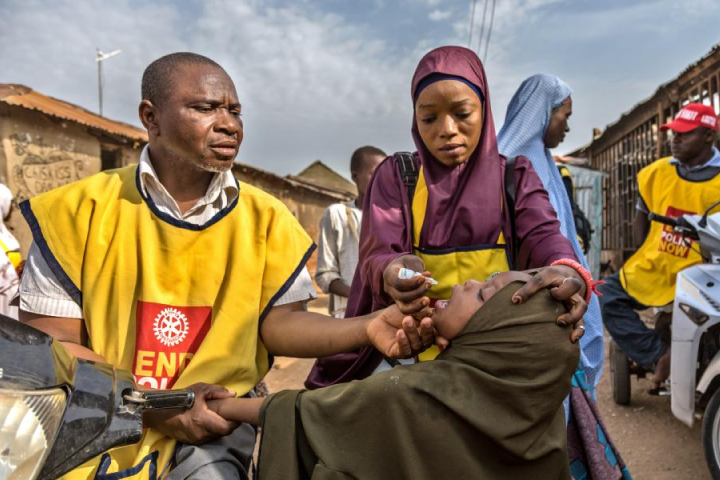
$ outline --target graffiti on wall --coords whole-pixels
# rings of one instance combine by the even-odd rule
[[[32,139],[29,134],[13,134],[8,137],[17,159],[11,173],[13,179],[17,187],[16,198],[18,202],[77,180],[81,177],[84,166],[84,162],[72,156],[68,151],[52,148],[33,148]]]

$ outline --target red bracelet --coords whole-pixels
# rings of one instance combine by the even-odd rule
[[[589,305],[593,292],[598,296],[603,296],[597,289],[597,286],[606,283],[603,281],[594,281],[590,272],[586,269],[577,261],[570,259],[560,259],[551,263],[551,266],[562,265],[572,267],[582,278],[586,285],[586,291],[585,300]]]

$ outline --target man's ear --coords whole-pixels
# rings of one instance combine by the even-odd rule
[[[351,178],[353,182],[357,185],[358,181],[358,176],[357,172],[353,171],[351,171]]]
[[[711,144],[714,145],[718,145],[719,141],[719,139],[718,132],[714,132],[714,131],[710,129],[706,129],[707,131],[706,142]]]
[[[160,132],[157,107],[148,99],[143,99],[139,105],[138,110],[140,119],[143,125],[149,133],[154,136],[159,136]]]

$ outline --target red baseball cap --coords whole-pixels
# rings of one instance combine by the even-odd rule
[[[692,103],[683,107],[678,113],[672,122],[663,125],[659,128],[664,131],[670,129],[676,132],[683,133],[691,131],[699,127],[705,127],[716,132],[718,131],[718,118],[714,110],[711,106],[696,103]]]

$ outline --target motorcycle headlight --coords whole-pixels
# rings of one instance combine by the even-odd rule
[[[704,324],[709,318],[709,316],[700,310],[684,303],[680,303],[679,308],[687,315],[689,319],[693,321],[695,324],[700,325]]]
[[[0,480],[23,479],[33,479],[39,473],[46,456],[55,439],[66,405],[66,392],[61,389],[49,389],[40,391],[0,390]]]

